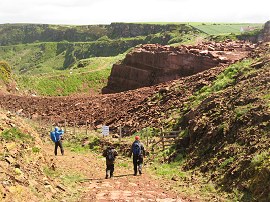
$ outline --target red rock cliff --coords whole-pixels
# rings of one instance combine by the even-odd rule
[[[269,21],[265,23],[263,31],[263,39],[265,42],[269,42],[270,40],[270,21]]]
[[[197,73],[221,64],[227,64],[246,56],[248,50],[252,47],[241,42],[233,42],[229,41],[226,43],[206,43],[195,46],[183,46],[177,47],[163,46],[156,44],[149,44],[136,47],[133,51],[126,55],[126,58],[118,64],[114,64],[108,82],[107,86],[103,88],[102,93],[112,93],[124,91],[152,85],[190,75]]]

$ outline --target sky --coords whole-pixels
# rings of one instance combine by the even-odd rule
[[[230,22],[253,23],[264,23],[270,20],[270,0],[257,0],[253,1],[247,0],[164,0],[79,0],[0,0],[0,24],[9,23],[30,23],[53,24],[87,25],[92,24],[109,24],[112,22]]]

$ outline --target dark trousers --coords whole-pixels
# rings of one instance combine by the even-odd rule
[[[61,140],[60,140],[56,142],[55,143],[55,149],[54,152],[56,156],[57,154],[57,150],[59,145],[61,152],[61,154],[64,155],[64,151]]]
[[[106,164],[106,177],[110,177],[108,176],[113,177],[114,168],[114,164]]]
[[[139,155],[133,155],[133,159],[134,171],[134,175],[137,175],[137,171],[139,170],[140,175],[142,172],[143,156]]]

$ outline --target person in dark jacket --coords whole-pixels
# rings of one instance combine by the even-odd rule
[[[132,145],[131,148],[129,155],[131,157],[133,154],[133,160],[134,172],[134,176],[138,175],[137,174],[137,170],[141,176],[142,172],[143,157],[145,157],[145,152],[144,145],[139,141],[140,137],[139,136],[135,136],[135,140]]]
[[[54,153],[56,157],[57,155],[57,151],[59,145],[61,152],[62,155],[64,155],[64,151],[61,139],[62,139],[62,135],[64,134],[64,131],[59,129],[58,127],[55,127],[54,131],[51,131],[50,135],[52,140],[55,144],[55,148]]]
[[[119,155],[118,154],[116,150],[114,148],[112,144],[110,144],[103,152],[103,156],[106,157],[106,177],[104,178],[108,179],[108,177],[112,178],[113,177],[114,169],[115,157]]]

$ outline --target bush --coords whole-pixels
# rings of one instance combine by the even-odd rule
[[[9,64],[5,61],[0,61],[0,79],[4,81],[5,82],[7,82],[11,77],[11,68]]]

